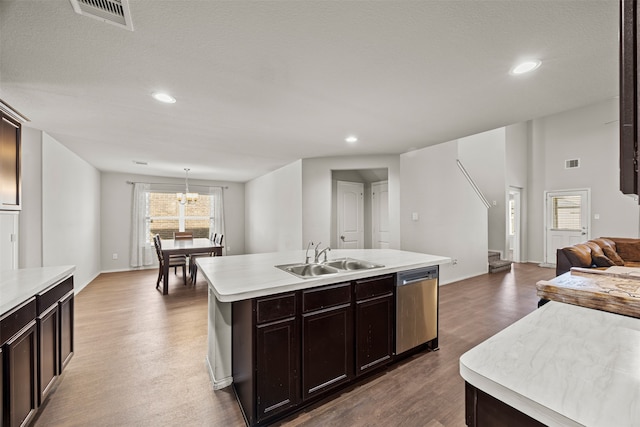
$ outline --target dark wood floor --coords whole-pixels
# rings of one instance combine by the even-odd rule
[[[33,426],[243,426],[244,422],[230,387],[220,391],[212,392],[205,364],[207,329],[207,284],[201,279],[196,286],[183,287],[180,275],[171,274],[169,295],[163,297],[155,288],[156,270],[102,274],[75,297],[75,353],[56,389],[40,412]],[[555,277],[554,270],[541,268],[533,264],[514,264],[511,272],[485,275],[440,287],[440,306],[439,351],[420,353],[373,377],[366,382],[282,422],[283,426],[464,426],[464,383],[458,372],[458,359],[462,353],[536,309],[535,281]]]

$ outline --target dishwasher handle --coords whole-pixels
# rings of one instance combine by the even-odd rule
[[[409,285],[420,282],[430,280],[434,280],[435,278],[430,277],[426,276],[428,277],[423,277],[410,280],[402,280],[402,282],[398,283],[397,286],[402,286]]]
[[[396,279],[396,285],[401,286],[410,284],[426,280],[437,279],[438,277],[438,267],[437,266],[433,267],[430,267],[411,270],[399,272]]]

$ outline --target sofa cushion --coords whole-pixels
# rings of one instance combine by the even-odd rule
[[[593,241],[589,241],[584,244],[591,248],[592,263],[599,267],[607,267],[615,265],[615,263],[605,255],[602,248],[597,242]]]
[[[575,245],[564,248],[562,248],[572,266],[579,267],[591,267],[593,263],[591,253],[591,249],[588,245],[584,244],[575,244]]]
[[[616,245],[614,241],[607,238],[600,238],[596,239],[593,239],[589,241],[594,242],[597,244],[603,249],[606,247],[610,247],[616,250]]]
[[[614,264],[618,266],[622,266],[626,264],[623,260],[613,248],[609,247],[604,247],[603,249],[605,256],[611,260]]]
[[[621,258],[626,262],[627,261],[640,262],[640,241],[616,241],[616,251]]]

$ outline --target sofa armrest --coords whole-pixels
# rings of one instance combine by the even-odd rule
[[[559,276],[569,271],[572,267],[571,263],[562,249],[557,249],[556,262],[556,276]]]

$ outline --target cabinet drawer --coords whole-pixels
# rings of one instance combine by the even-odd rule
[[[382,276],[355,281],[355,290],[356,300],[361,300],[393,292],[394,282],[394,275],[389,275],[385,276]]]
[[[55,304],[73,289],[73,277],[69,277],[61,282],[48,288],[36,296],[37,306],[37,314],[39,315],[50,307]]]
[[[24,303],[6,314],[0,319],[0,345],[6,342],[18,332],[36,318],[36,298],[33,297]]]
[[[302,304],[303,313],[316,310],[335,306],[351,302],[351,283],[344,283],[342,284],[334,285],[313,289],[303,291],[302,296],[303,299]]]
[[[284,318],[294,316],[296,312],[295,295],[294,293],[291,294],[281,295],[265,298],[261,298],[256,301],[256,323],[259,324]]]

